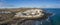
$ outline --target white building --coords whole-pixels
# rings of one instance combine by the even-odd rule
[[[16,13],[15,17],[26,18],[36,18],[41,17],[45,14],[41,12],[43,12],[43,10],[41,9],[29,9],[31,10],[27,10],[23,12],[20,12]]]

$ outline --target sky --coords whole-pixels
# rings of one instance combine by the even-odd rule
[[[60,0],[0,0],[0,8],[19,8],[23,7],[32,8],[36,7],[37,8],[60,8]]]

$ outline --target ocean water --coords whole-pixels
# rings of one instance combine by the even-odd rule
[[[48,21],[46,20],[41,21],[37,21],[35,22],[36,24],[35,25],[60,25],[60,8],[44,8],[44,10],[46,10],[48,12],[53,13],[53,15],[49,17],[49,20],[47,17]],[[41,23],[42,21],[42,24]]]
[[[51,21],[53,25],[60,25],[60,8],[45,8],[45,10],[47,10],[49,12],[54,13],[54,14],[51,19],[53,19]]]

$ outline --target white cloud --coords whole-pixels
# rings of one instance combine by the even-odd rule
[[[1,0],[0,3],[0,8],[12,7],[14,7],[14,5],[12,5],[4,2],[7,2],[5,0]]]
[[[56,4],[52,5],[41,5],[40,8],[60,8],[60,5],[54,5]]]
[[[37,5],[36,4],[33,4],[32,5],[30,4],[30,5],[26,5],[26,6],[23,5],[22,6],[20,5],[21,8],[23,6],[23,7],[39,7],[39,8],[60,8],[60,4],[47,4],[47,5],[40,4],[40,5],[39,4]],[[17,6],[13,4],[12,6],[11,4],[5,3],[6,1],[5,0],[0,0],[1,2],[0,2],[0,8],[6,8],[6,7],[15,7],[16,8],[16,7],[19,7],[19,5]],[[15,6],[16,6],[16,7]]]

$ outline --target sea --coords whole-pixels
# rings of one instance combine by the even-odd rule
[[[49,16],[49,20],[47,17],[48,21],[47,20],[43,20],[42,23],[42,24],[41,23],[41,21],[37,21],[36,20],[35,25],[59,25],[60,25],[60,8],[42,8],[48,12],[54,14],[51,16]],[[48,22],[49,21],[51,22]]]
[[[49,12],[54,13],[54,14],[51,19],[52,19],[52,24],[55,25],[60,25],[60,8],[43,8]]]

